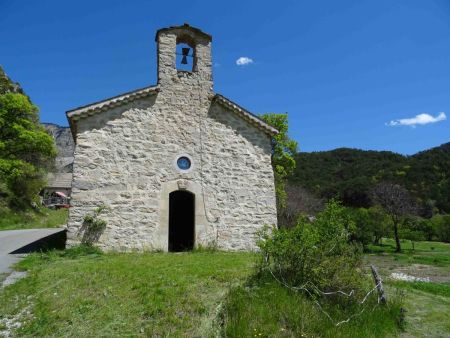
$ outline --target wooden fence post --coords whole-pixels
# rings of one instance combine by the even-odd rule
[[[372,274],[375,282],[378,294],[378,298],[379,300],[382,304],[386,304],[387,300],[387,298],[386,296],[383,288],[381,276],[379,275],[377,270],[375,266],[373,265],[369,266],[371,267]]]

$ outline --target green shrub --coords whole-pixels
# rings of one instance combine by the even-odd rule
[[[450,243],[450,215],[437,215],[432,218],[433,226],[438,241],[440,241]]]
[[[261,269],[270,270],[274,277],[293,288],[300,288],[304,287],[313,294],[320,296],[322,292],[333,292],[339,290],[347,293],[353,291],[357,293],[363,289],[364,279],[363,274],[360,268],[361,262],[361,246],[350,242],[350,232],[354,231],[355,225],[345,208],[332,199],[327,205],[324,211],[320,212],[312,223],[307,218],[300,218],[296,227],[289,229],[276,229],[271,232],[264,231],[258,244],[261,250],[262,258]]]
[[[82,226],[80,230],[83,233],[81,243],[87,245],[91,245],[96,242],[97,242],[100,236],[105,229],[107,224],[105,220],[98,217],[104,211],[109,209],[103,205],[96,208],[93,212],[93,214],[89,214],[85,215]]]

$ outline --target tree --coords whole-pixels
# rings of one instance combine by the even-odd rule
[[[351,235],[351,239],[360,243],[361,243],[365,249],[370,242],[376,245],[380,245],[381,238],[387,235],[390,220],[382,208],[378,207],[362,208],[347,208],[348,213],[355,224],[355,228]]]
[[[421,226],[421,221],[419,218],[412,216],[408,217],[405,217],[405,219],[403,223],[403,226],[400,232],[401,232],[402,239],[403,238],[411,241],[412,246],[412,250],[415,251],[415,242],[421,241],[425,240],[426,235],[424,231],[422,231]]]
[[[401,252],[401,247],[399,235],[399,226],[404,216],[413,213],[415,209],[413,201],[408,191],[403,187],[397,184],[382,182],[375,186],[372,191],[372,198],[374,203],[383,207],[391,219],[393,227],[396,244],[396,252]]]
[[[279,133],[273,137],[272,163],[274,170],[278,214],[286,207],[286,197],[285,182],[287,177],[292,174],[295,168],[296,164],[294,157],[297,151],[297,142],[289,138],[288,133],[288,114],[279,114],[269,113],[261,116],[261,117],[265,122],[279,131]]]
[[[43,179],[46,166],[51,163],[56,153],[53,139],[39,123],[38,110],[36,106],[32,104],[27,96],[18,93],[8,92],[0,96],[0,186],[2,190],[1,194],[3,197],[8,196],[10,204],[16,207],[24,207],[33,201],[45,183]]]
[[[307,216],[312,216],[324,209],[324,202],[302,187],[303,186],[288,183],[285,188],[286,194],[286,207],[281,210],[279,217],[280,222],[282,226],[289,228],[294,227],[297,223],[298,218],[300,215]]]
[[[373,244],[380,245],[382,238],[388,234],[388,230],[390,226],[390,220],[384,210],[378,206],[375,206],[368,209],[369,217],[371,226],[371,230],[373,235]]]

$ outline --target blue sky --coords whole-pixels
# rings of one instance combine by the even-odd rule
[[[31,98],[40,108],[42,121],[67,125],[65,110],[156,83],[156,46],[154,40],[155,31],[159,28],[186,22],[213,35],[213,53],[215,90],[255,113],[274,112],[289,112],[290,136],[297,140],[301,151],[315,151],[346,147],[391,151],[410,154],[450,141],[450,0],[302,1],[114,1],[22,1],[0,0],[0,62],[9,76],[22,85]],[[254,62],[238,66],[235,61],[245,56]]]

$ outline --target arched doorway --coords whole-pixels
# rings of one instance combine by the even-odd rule
[[[169,251],[174,252],[192,250],[194,246],[195,228],[195,195],[187,191],[177,190],[179,191],[174,191],[169,194]]]

